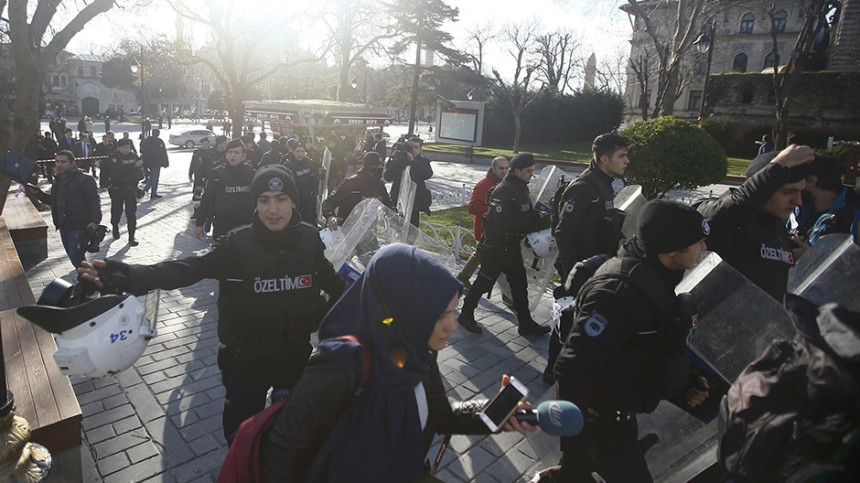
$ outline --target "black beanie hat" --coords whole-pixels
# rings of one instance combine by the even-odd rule
[[[117,145],[118,147],[125,146],[132,146],[132,140],[127,138],[124,138],[117,141]]]
[[[362,165],[363,163],[362,169],[381,168],[382,164],[379,154],[372,151],[365,154],[364,153]]]
[[[678,202],[658,199],[648,202],[640,211],[637,221],[637,237],[645,246],[649,254],[668,253],[685,248],[707,237],[710,233],[710,227],[702,215],[695,209],[688,205]]]
[[[511,160],[509,165],[511,169],[522,169],[526,168],[535,164],[534,157],[532,153],[525,152],[516,154]]]
[[[242,140],[237,138],[230,141],[227,145],[227,150],[238,148],[245,149],[245,145]]]
[[[759,155],[753,159],[745,173],[746,177],[751,177],[764,168],[773,161],[780,152],[772,151]],[[794,183],[806,179],[808,171],[808,164],[805,164],[790,168],[789,177],[786,183]]]
[[[255,201],[263,193],[269,191],[286,193],[298,206],[299,200],[298,191],[292,176],[285,166],[277,165],[267,165],[257,171],[252,182],[251,191]]]
[[[215,138],[215,143],[218,144],[228,141],[228,139],[227,137],[223,135],[220,135]]]

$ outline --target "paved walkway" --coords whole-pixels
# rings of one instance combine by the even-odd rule
[[[149,481],[186,482],[215,480],[227,449],[221,433],[221,413],[224,395],[216,362],[216,282],[207,280],[186,288],[162,293],[157,336],[134,367],[114,377],[96,380],[72,379],[84,416],[84,481],[128,482]],[[439,364],[453,401],[496,393],[503,373],[515,375],[538,397],[550,388],[539,379],[545,363],[548,338],[524,338],[517,335],[514,316],[500,304],[496,293],[491,300],[483,300],[476,315],[486,331],[478,337],[460,329],[439,354]],[[149,263],[189,256],[207,248],[211,240],[196,240],[190,220],[190,186],[186,177],[191,151],[170,151],[170,168],[162,171],[159,192],[165,197],[151,202],[146,196],[138,207],[138,247],[128,247],[124,224],[120,241],[108,236],[96,258],[110,257],[131,263]],[[437,476],[445,481],[513,482],[526,480],[540,466],[526,437],[514,432],[490,437],[454,437]],[[35,295],[56,277],[73,278],[73,269],[62,249],[58,231],[49,232],[49,257],[27,273]],[[434,164],[437,180],[451,179],[455,186],[474,182],[485,174],[486,166],[443,163]],[[102,190],[103,224],[109,225],[109,198]],[[541,322],[549,320],[548,298],[534,317]],[[436,453],[436,446],[430,450],[431,459]],[[50,213],[44,215],[50,225]]]

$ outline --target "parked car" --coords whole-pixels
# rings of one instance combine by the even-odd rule
[[[173,145],[180,146],[187,148],[193,148],[197,146],[202,138],[209,137],[211,141],[216,137],[215,133],[209,130],[203,129],[192,129],[176,134],[171,134],[169,137],[169,143]]]

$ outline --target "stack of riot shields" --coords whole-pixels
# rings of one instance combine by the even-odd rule
[[[327,257],[339,273],[346,276],[350,273],[362,273],[373,255],[382,247],[392,243],[408,243],[426,251],[439,260],[454,273],[458,268],[453,252],[440,244],[410,224],[408,219],[387,207],[375,198],[368,198],[356,205],[339,230],[343,233],[343,238],[333,242]]]
[[[614,197],[614,207],[625,212],[625,219],[621,230],[627,240],[631,238],[636,234],[636,222],[640,209],[648,202],[642,194],[642,189],[640,185],[627,185]]]

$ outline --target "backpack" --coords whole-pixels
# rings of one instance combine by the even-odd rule
[[[860,340],[857,314],[849,315],[840,306],[818,306],[788,293],[785,301],[798,333],[794,340],[775,340],[757,360],[748,365],[734,382],[721,403],[720,420],[719,462],[735,481],[858,481],[860,475],[860,369],[856,363],[860,354]]]
[[[230,446],[218,477],[217,483],[253,483],[261,481],[260,461],[262,444],[289,399],[289,395],[272,404],[267,408],[242,422]],[[308,481],[314,480],[333,449],[338,435],[346,426],[342,417],[324,442],[308,472]],[[346,335],[334,339],[354,342],[362,348],[362,364],[361,383],[356,395],[362,391],[370,376],[372,358],[368,347],[358,336]]]

